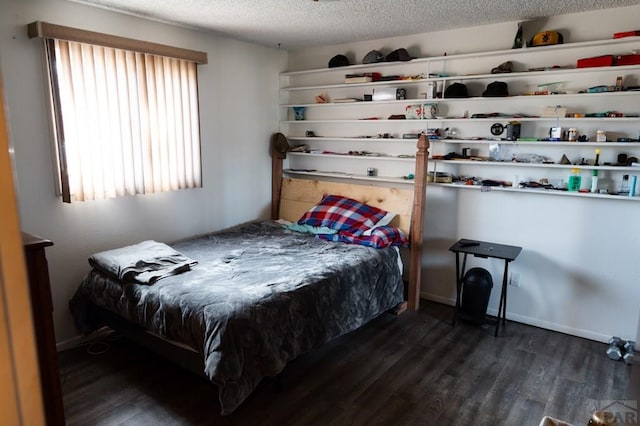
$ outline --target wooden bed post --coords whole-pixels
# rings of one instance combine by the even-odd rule
[[[270,151],[272,158],[272,194],[271,215],[271,219],[275,220],[279,219],[279,210],[282,186],[283,161],[286,157],[286,153],[289,147],[288,142],[285,135],[279,132],[272,135],[271,142]]]
[[[424,219],[427,174],[427,169],[429,141],[426,135],[421,134],[418,140],[415,166],[414,183],[414,192],[410,233],[410,268],[408,290],[408,308],[415,311],[419,309],[421,278]]]

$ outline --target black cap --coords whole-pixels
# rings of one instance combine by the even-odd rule
[[[416,58],[410,56],[408,52],[405,48],[401,48],[395,50],[391,52],[387,55],[385,60],[388,62],[397,61],[409,61]]]
[[[363,58],[362,63],[365,64],[376,63],[384,61],[384,56],[380,51],[376,50],[370,50]]]
[[[513,65],[511,61],[507,61],[502,63],[498,66],[492,69],[491,72],[492,74],[505,73],[511,73],[513,68]]]
[[[485,91],[482,94],[482,96],[487,97],[504,97],[509,96],[508,87],[507,83],[498,81],[493,82],[488,84]]]
[[[459,83],[453,83],[446,88],[444,94],[444,98],[465,98],[469,97],[467,87],[465,84]]]
[[[345,66],[349,66],[350,64],[349,60],[345,55],[339,54],[330,59],[328,66],[329,68]]]

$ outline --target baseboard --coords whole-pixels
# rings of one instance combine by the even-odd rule
[[[86,344],[91,342],[97,338],[102,336],[106,333],[112,332],[112,330],[107,327],[103,327],[90,334],[86,336],[79,335],[67,340],[60,342],[56,343],[56,351],[60,352],[75,348]]]
[[[558,324],[548,321],[540,320],[540,319],[512,313],[507,310],[506,317],[509,320],[537,327],[570,335],[600,342],[607,343],[611,337],[603,334],[568,326]],[[455,306],[455,299],[448,298],[425,292],[420,293],[421,298],[446,305]],[[486,313],[496,317],[498,313],[496,309],[489,308]]]
[[[75,348],[87,342],[88,339],[84,336],[76,336],[76,337],[60,342],[56,343],[56,348],[57,352],[60,352]]]
[[[423,299],[443,304],[451,306],[455,306],[455,299],[446,298],[441,296],[424,292],[421,292],[420,296],[422,300]]]
[[[611,336],[601,334],[577,328],[560,325],[552,322],[540,320],[536,318],[511,313],[507,311],[507,319],[513,321],[566,334],[591,340],[607,343]],[[87,336],[77,336],[62,342],[57,343],[56,348],[58,352],[69,350],[87,343],[101,335],[106,331],[111,331],[109,328],[105,327]],[[455,299],[447,298],[437,295],[425,292],[421,292],[419,296],[423,299],[451,306],[455,306]],[[487,314],[496,316],[498,311],[494,309],[488,309]]]

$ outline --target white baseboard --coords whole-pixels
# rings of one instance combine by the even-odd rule
[[[508,320],[517,322],[566,334],[591,340],[607,343],[611,336],[605,335],[587,330],[567,326],[522,315],[511,313],[507,310],[506,317]],[[452,306],[455,306],[455,299],[448,298],[425,292],[421,292],[420,296],[424,299]],[[497,309],[488,308],[486,312],[490,315],[497,316]]]
[[[83,336],[76,336],[76,337],[60,342],[56,343],[56,348],[57,352],[60,352],[72,349],[83,344],[87,341],[87,338]]]
[[[423,299],[451,306],[455,306],[455,299],[446,298],[444,297],[429,293],[423,292],[421,292],[420,297]]]
[[[67,340],[60,342],[56,343],[56,351],[59,352],[75,348],[88,343],[103,335],[112,331],[109,327],[103,327],[90,334],[86,336],[79,335]]]
[[[611,336],[609,336],[577,328],[562,325],[547,321],[545,321],[535,318],[507,312],[506,316],[508,320],[517,322],[562,333],[591,340],[607,343]],[[87,343],[106,332],[111,332],[109,328],[105,327],[87,336],[77,336],[62,342],[57,343],[56,348],[58,352],[69,350]],[[420,298],[451,306],[455,306],[455,299],[447,298],[437,295],[421,291]],[[497,310],[488,308],[487,313],[494,316],[497,316]]]

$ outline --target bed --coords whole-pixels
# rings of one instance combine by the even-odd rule
[[[129,269],[112,266],[110,257],[91,256],[92,267],[69,303],[77,326],[85,334],[105,325],[134,334],[140,342],[150,342],[164,354],[205,375],[218,389],[221,414],[230,414],[244,401],[264,378],[277,376],[289,361],[335,338],[358,328],[385,312],[399,313],[407,307],[417,310],[420,265],[415,263],[421,249],[424,186],[427,139],[422,137],[419,144],[415,190],[287,178],[282,178],[282,164],[288,145],[283,135],[277,134],[271,139],[274,167],[272,220],[257,221],[166,245],[158,243],[169,251],[157,257],[171,262],[171,272],[162,276],[132,275]],[[388,227],[404,230],[410,241],[409,270],[403,272],[409,283],[405,289],[400,249],[402,241],[382,248],[328,241],[310,233],[298,232],[293,225],[311,212],[328,199],[347,197],[370,209],[395,213],[393,221],[372,231],[371,222],[356,223],[374,233]],[[148,249],[143,243],[107,252],[121,256]],[[420,220],[412,220],[418,211]],[[292,223],[284,227],[282,220]]]

